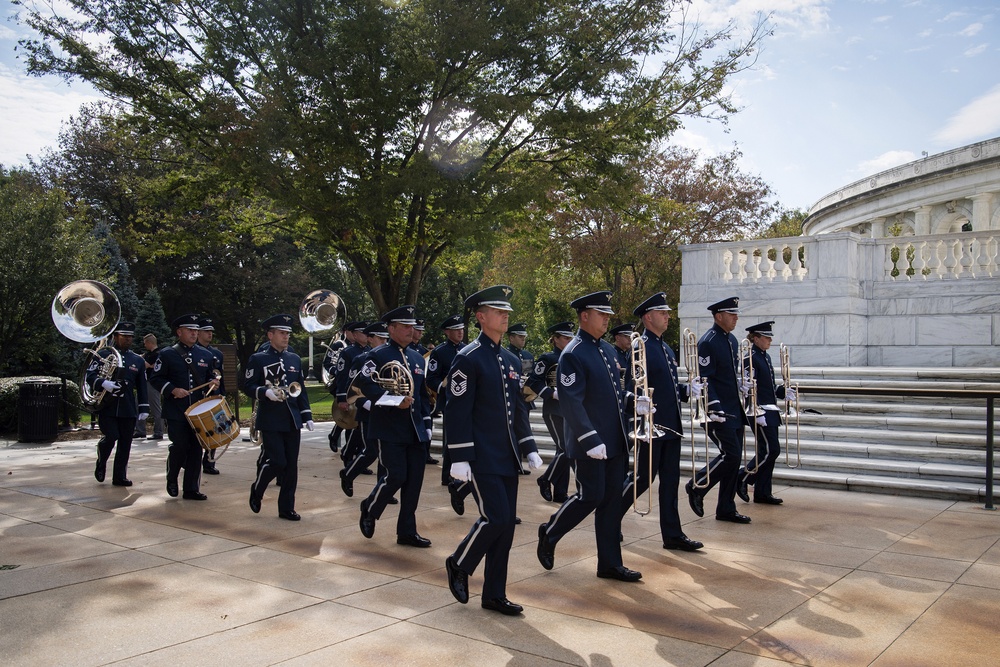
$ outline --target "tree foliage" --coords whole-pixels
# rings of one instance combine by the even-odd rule
[[[69,12],[58,16],[32,0],[16,0],[28,10],[22,17],[42,38],[21,41],[29,72],[85,79],[113,98],[129,103],[135,126],[163,130],[226,177],[246,184],[279,205],[281,222],[339,251],[350,261],[380,312],[402,301],[415,303],[424,277],[450,246],[491,232],[509,212],[520,210],[558,184],[620,173],[624,159],[669,136],[685,116],[725,116],[735,110],[722,88],[732,74],[749,65],[767,28],[760,22],[745,42],[735,44],[732,27],[704,35],[684,22],[685,0],[418,0],[403,2],[376,0],[68,0]]]

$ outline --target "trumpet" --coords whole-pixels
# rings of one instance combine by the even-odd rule
[[[293,382],[287,386],[283,385],[274,385],[269,381],[264,382],[268,388],[272,390],[274,394],[278,397],[279,401],[286,401],[290,398],[298,397],[302,392],[302,388],[301,384],[297,382]]]
[[[794,389],[795,393],[794,408],[791,400],[785,398],[785,409],[783,413],[786,466],[796,468],[801,466],[801,452],[798,383],[792,384],[790,378],[790,350],[786,344],[782,343],[779,347],[779,354],[782,380],[786,396],[789,388]],[[796,448],[796,462],[793,466],[790,461],[788,424],[793,415],[795,422]]]
[[[708,463],[711,459],[710,442],[707,423],[704,423],[704,445],[706,466],[704,483],[699,484],[696,477],[697,467],[696,454],[697,448],[695,432],[697,427],[703,420],[707,420],[707,383],[704,378],[699,377],[697,372],[699,365],[696,334],[690,328],[685,328],[682,335],[681,340],[685,362],[688,372],[688,380],[689,384],[696,379],[703,385],[702,392],[698,398],[693,400],[689,399],[691,406],[689,411],[690,419],[690,428],[692,475],[692,487],[698,489],[706,489],[710,484]]]
[[[747,409],[747,414],[753,421],[752,425],[756,444],[759,434],[759,426],[756,419],[766,413],[757,405],[757,391],[752,360],[753,343],[747,338],[740,341],[739,350],[739,377],[748,383],[749,389],[746,400],[749,405]],[[743,447],[743,463],[747,473],[756,475],[761,464],[760,457],[755,457],[755,466],[751,469],[747,467],[747,454],[746,447]]]
[[[639,445],[641,441],[647,443],[648,463],[648,480],[652,481],[653,471],[652,439],[663,437],[666,433],[654,423],[652,411],[642,415],[638,415],[638,402],[641,397],[648,397],[652,409],[652,400],[653,388],[648,386],[648,380],[645,343],[638,332],[632,332],[630,336],[631,356],[631,370],[635,399],[633,403],[633,431],[629,434],[633,444],[633,511],[643,517],[651,512],[652,493],[647,493],[647,502],[644,510],[638,506],[638,479],[640,462]]]

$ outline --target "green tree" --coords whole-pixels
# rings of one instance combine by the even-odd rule
[[[158,290],[154,287],[147,290],[140,302],[135,322],[136,326],[136,338],[135,343],[138,348],[143,348],[142,337],[149,333],[153,333],[157,338],[158,344],[163,345],[171,339],[172,333],[169,327],[161,302]]]
[[[46,188],[34,173],[18,169],[8,170],[0,166],[0,256],[5,258],[0,265],[0,369],[4,372],[43,372],[73,375],[76,369],[67,355],[70,350],[78,350],[81,345],[67,342],[55,333],[50,315],[50,306],[56,293],[67,283],[85,278],[102,280],[106,275],[106,266],[100,261],[98,244],[89,231],[66,216],[66,199],[61,191]]]
[[[201,155],[230,178],[275,201],[284,212],[281,220],[340,252],[353,265],[379,312],[402,301],[415,303],[427,272],[457,240],[489,234],[506,214],[540,198],[555,185],[585,174],[606,175],[620,172],[622,159],[671,134],[685,116],[725,117],[735,109],[723,88],[729,76],[749,66],[767,27],[759,21],[745,42],[735,43],[733,27],[703,35],[684,23],[686,0],[409,0],[303,0],[262,3],[245,0],[68,0],[72,11],[55,15],[21,0],[26,9],[21,19],[41,34],[41,40],[21,40],[29,72],[85,79],[111,97],[129,103],[136,127],[160,130]]]
[[[777,219],[765,230],[757,237],[762,239],[794,237],[802,235],[802,224],[807,216],[807,212],[800,209],[788,209],[782,211]]]
[[[108,225],[103,222],[98,222],[92,232],[101,247],[101,258],[106,262],[110,279],[110,284],[119,300],[121,307],[121,319],[127,321],[134,321],[140,309],[140,303],[136,281],[132,278],[129,266],[123,257],[118,243]]]

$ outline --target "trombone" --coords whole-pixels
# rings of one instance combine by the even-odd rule
[[[785,409],[783,414],[786,466],[792,468],[801,467],[800,414],[798,388],[798,383],[792,384],[790,378],[790,348],[782,342],[779,347],[779,354],[782,379],[786,397],[785,402]],[[794,415],[795,423],[796,449],[796,462],[793,466],[790,461],[789,446],[789,435],[788,430],[789,420]],[[794,407],[792,401],[787,398],[787,394],[790,388],[794,390],[795,394]]]
[[[652,495],[653,457],[653,439],[663,437],[666,433],[653,422],[652,401],[653,388],[648,386],[648,380],[645,344],[639,332],[632,332],[630,336],[631,358],[631,368],[634,398],[633,405],[633,429],[630,435],[633,445],[633,511],[641,516],[651,513]],[[648,490],[645,511],[638,506],[638,481],[640,461],[639,446],[640,442],[646,442],[648,457],[648,474],[647,479],[650,483]],[[650,404],[650,411],[643,415],[638,414],[638,405],[640,397],[648,397]]]
[[[740,341],[739,348],[739,377],[748,383],[749,389],[746,399],[749,404],[748,415],[753,422],[753,430],[756,450],[756,444],[759,439],[759,425],[756,420],[759,416],[764,416],[764,411],[757,404],[757,390],[754,373],[752,359],[753,344],[749,339],[745,338]],[[761,457],[754,455],[755,465],[751,470],[747,465],[747,453],[745,445],[743,451],[743,464],[748,474],[756,474],[761,464]]]
[[[699,365],[696,334],[690,328],[685,328],[681,337],[682,349],[688,373],[688,380],[689,384],[696,379],[703,385],[699,398],[691,400],[689,391],[690,438],[691,442],[692,488],[699,489],[707,489],[710,483],[708,464],[711,460],[710,441],[708,433],[707,414],[707,383],[705,379],[698,376],[697,372]],[[706,466],[704,483],[697,483],[697,467],[696,452],[697,448],[695,432],[698,425],[704,426],[704,443]]]

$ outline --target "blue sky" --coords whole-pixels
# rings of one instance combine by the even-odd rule
[[[775,34],[766,40],[755,67],[733,79],[731,90],[740,109],[726,128],[717,123],[688,121],[673,142],[711,154],[738,146],[744,155],[743,168],[766,179],[784,206],[807,209],[823,195],[866,176],[921,157],[1000,135],[1000,0],[965,2],[961,0],[693,0],[689,16],[696,17],[706,30],[717,29],[732,19],[739,26],[751,26],[755,12],[771,13]],[[44,147],[55,147],[60,125],[84,103],[99,98],[86,84],[27,77],[14,51],[18,38],[26,35],[23,27],[8,20],[16,8],[4,0],[0,27],[0,163],[9,166],[26,163],[25,154],[38,155]]]

